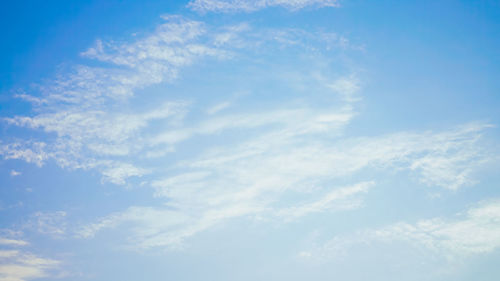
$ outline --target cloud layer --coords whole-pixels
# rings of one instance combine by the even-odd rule
[[[490,159],[489,151],[481,145],[482,135],[490,125],[474,122],[439,131],[406,131],[370,136],[349,136],[345,133],[360,111],[358,106],[362,101],[360,78],[352,71],[336,70],[324,57],[349,50],[351,46],[348,40],[333,33],[311,32],[295,29],[257,29],[246,23],[218,27],[176,16],[164,16],[164,22],[148,35],[119,42],[98,40],[94,46],[81,54],[93,63],[74,66],[72,70],[38,87],[40,95],[19,95],[36,108],[31,116],[16,116],[3,119],[8,125],[44,133],[42,138],[4,140],[0,145],[0,153],[6,159],[21,159],[40,166],[51,160],[64,169],[93,169],[99,171],[103,183],[149,188],[152,198],[162,203],[149,205],[134,204],[80,225],[66,225],[66,211],[35,213],[31,224],[41,233],[57,236],[69,233],[86,238],[95,237],[103,230],[127,227],[129,243],[141,249],[180,247],[193,235],[235,218],[288,223],[319,213],[347,211],[363,207],[363,197],[377,186],[377,179],[369,171],[388,177],[400,174],[410,175],[409,181],[427,187],[454,190],[475,183],[474,172]],[[172,98],[169,92],[158,95],[150,87],[176,83],[182,70],[205,60],[216,66],[212,70],[236,60],[243,66],[216,73],[225,79],[234,72],[258,69],[247,76],[248,96],[261,94],[260,99],[229,98],[206,96],[187,90],[181,98]],[[330,1],[268,1],[264,2],[236,2],[254,7],[281,5],[297,9],[312,4],[327,6],[337,4]],[[238,81],[233,84],[227,78],[228,91],[237,92]],[[251,88],[255,81],[266,85],[265,90]],[[289,50],[293,59],[280,56],[284,50]],[[190,6],[202,5],[200,0]]]

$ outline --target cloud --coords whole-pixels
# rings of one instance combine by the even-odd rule
[[[224,102],[217,104],[211,107],[206,110],[207,114],[209,114],[211,115],[216,113],[226,108],[230,107],[231,103],[232,102]]]
[[[354,195],[367,192],[374,184],[374,182],[363,182],[353,185],[336,189],[324,195],[318,200],[300,205],[279,210],[277,215],[286,218],[284,219],[289,219],[301,217],[311,213],[322,212],[337,209],[351,209],[358,208],[361,202],[351,199]]]
[[[208,198],[208,203],[213,207],[201,206],[196,206],[200,201],[191,202],[167,207],[148,207],[140,206],[132,207],[123,212],[115,213],[100,219],[98,222],[83,226],[77,232],[78,236],[84,238],[94,237],[99,231],[108,228],[116,228],[123,224],[133,224],[129,243],[135,248],[147,249],[155,247],[178,248],[183,246],[184,240],[200,232],[223,222],[229,219],[246,217],[251,218],[263,216],[276,221],[287,220],[291,218],[296,219],[309,213],[327,211],[333,211],[337,209],[355,208],[356,206],[346,206],[347,198],[352,197],[357,193],[364,192],[374,183],[360,183],[354,186],[335,188],[316,202],[305,204],[297,208],[293,207],[285,208],[271,208],[272,202],[263,202],[241,198],[228,202],[222,202],[224,195]],[[174,186],[178,189],[185,188],[193,189],[193,181],[199,180],[207,175],[201,174],[189,174],[154,184],[159,187]],[[189,193],[180,195],[186,199],[193,194]],[[198,183],[203,187],[202,181]]]
[[[125,42],[100,41],[81,55],[98,62],[98,66],[76,66],[74,70],[40,86],[41,96],[36,98],[34,116],[16,116],[4,119],[7,124],[45,132],[43,141],[17,140],[0,145],[0,153],[7,159],[21,159],[40,166],[50,159],[67,169],[95,169],[101,173],[103,181],[126,186],[134,177],[142,177],[141,187],[150,187],[152,195],[162,204],[154,206],[131,205],[97,219],[76,229],[78,237],[92,237],[105,229],[128,228],[130,244],[141,248],[162,247],[180,247],[189,237],[231,219],[254,219],[263,221],[288,222],[301,219],[312,213],[344,211],[363,207],[363,194],[369,191],[377,180],[365,171],[376,170],[386,177],[399,172],[410,173],[420,184],[454,190],[474,183],[473,172],[490,158],[488,152],[481,144],[481,136],[488,124],[472,123],[440,131],[406,131],[366,137],[350,137],[344,133],[358,113],[360,80],[355,74],[334,72],[324,60],[322,54],[331,44],[345,48],[343,37],[296,30],[254,30],[248,23],[213,29],[201,22],[178,17],[165,16],[166,23],[160,24],[151,35]],[[146,87],[175,80],[182,69],[204,58],[222,59],[239,59],[258,69],[245,85],[251,88],[255,80],[271,87],[260,90],[269,103],[248,105],[238,112],[220,111],[229,104],[218,104],[206,113],[206,104],[196,107],[197,100],[170,100],[169,96],[147,95]],[[63,213],[41,213],[33,220],[42,233],[59,235],[68,232]],[[300,53],[302,61],[262,62],[261,57],[284,53],[286,47]],[[248,101],[239,100],[230,105],[236,107]],[[190,152],[177,154],[177,147]]]
[[[173,130],[152,138],[151,143],[155,145],[166,143],[169,144],[174,144],[199,135],[210,135],[233,129],[251,129],[269,126],[275,124],[293,126],[294,133],[290,127],[289,134],[304,134],[316,131],[334,129],[337,127],[341,127],[348,122],[352,118],[353,114],[349,109],[342,110],[336,113],[327,113],[319,114],[313,113],[311,108],[298,108],[292,109],[275,110],[266,112],[260,112],[245,114],[239,114],[227,115],[213,118],[203,121],[197,126],[190,128],[184,128],[180,130]]]
[[[18,159],[26,161],[26,162],[35,164],[40,167],[42,166],[45,161],[49,158],[49,154],[46,151],[46,143],[42,142],[23,141],[4,144],[0,140],[0,154],[6,159]]]
[[[36,212],[30,216],[29,221],[23,227],[34,230],[41,234],[49,235],[56,238],[62,237],[66,234],[67,228],[67,224],[66,220],[67,216],[67,213],[63,211],[58,211],[54,212]]]
[[[22,281],[46,277],[54,277],[53,273],[59,270],[60,261],[41,257],[31,253],[24,249],[20,249],[17,247],[25,247],[30,244],[25,241],[16,239],[0,237],[0,263],[0,281]]]
[[[225,57],[225,51],[216,48],[205,42],[206,31],[203,23],[173,16],[164,16],[166,23],[159,25],[153,33],[135,41],[122,43],[97,41],[95,46],[82,53],[84,57],[101,62],[101,66],[78,65],[50,81],[38,86],[40,97],[32,97],[26,94],[17,96],[33,104],[36,110],[34,116],[16,116],[2,119],[8,124],[36,130],[43,130],[50,138],[46,141],[16,140],[0,144],[0,153],[6,159],[20,159],[41,166],[48,160],[54,160],[62,167],[73,169],[99,169],[102,173],[105,181],[123,185],[127,177],[144,175],[146,169],[121,161],[123,157],[140,154],[144,144],[140,133],[152,122],[161,120],[174,123],[183,117],[188,103],[181,101],[168,101],[143,111],[134,113],[129,110],[127,102],[135,96],[135,92],[148,86],[164,82],[170,82],[176,79],[181,68],[190,65],[195,61],[204,57]]]
[[[413,224],[403,222],[373,231],[373,235],[377,238],[384,240],[391,240],[398,239],[421,245],[432,251],[440,254],[451,260],[479,254],[485,254],[500,248],[500,200],[491,200],[493,201],[484,202],[475,207],[470,208],[463,214],[456,215],[459,218],[451,219],[436,218],[425,220],[421,220]]]
[[[24,246],[30,244],[27,242],[22,240],[14,239],[4,238],[0,237],[0,245],[15,246]]]
[[[151,85],[171,82],[176,79],[180,70],[204,58],[227,59],[233,57],[236,51],[244,49],[246,54],[255,52],[257,48],[269,48],[275,50],[291,44],[307,50],[307,45],[301,40],[312,41],[318,44],[325,44],[323,37],[298,30],[255,30],[246,23],[214,28],[203,23],[176,16],[163,16],[166,22],[158,26],[151,34],[123,42],[97,40],[96,45],[81,54],[85,57],[99,62],[99,66],[78,65],[35,88],[39,93],[37,97],[22,93],[19,97],[31,103],[34,107],[33,116],[17,116],[2,118],[7,124],[45,132],[43,140],[25,139],[7,139],[0,143],[0,154],[6,159],[19,159],[42,167],[47,161],[54,161],[61,167],[69,169],[97,169],[102,175],[102,181],[125,186],[129,179],[154,173],[146,161],[138,164],[137,158],[157,159],[175,151],[175,145],[192,138],[218,134],[237,129],[257,129],[287,123],[296,118],[294,114],[303,115],[302,128],[295,127],[300,131],[326,129],[348,121],[355,114],[348,108],[332,115],[324,110],[322,116],[314,116],[314,108],[285,108],[279,110],[220,116],[213,116],[193,126],[182,126],[186,115],[190,114],[191,101],[165,99],[159,103],[133,106],[129,100],[147,102],[148,96],[137,96],[137,92]],[[207,111],[211,116],[230,105],[226,102],[211,108]]]
[[[131,236],[128,237],[135,248],[147,248],[159,246],[166,247],[175,247],[180,245],[182,238],[189,235],[188,231],[192,231],[196,227],[192,225],[193,219],[186,214],[174,211],[168,208],[138,207],[129,207],[125,212],[112,214],[100,219],[95,223],[84,226],[77,230],[77,236],[84,238],[93,237],[97,232],[107,228],[119,227],[123,223],[133,223],[134,225]],[[178,226],[185,226],[181,228]]]
[[[345,180],[367,169],[378,169],[379,173],[399,171],[414,171],[419,182],[453,190],[473,181],[468,179],[469,173],[486,159],[476,143],[481,132],[488,125],[480,124],[470,124],[442,132],[405,132],[376,137],[352,138],[340,138],[336,141],[320,141],[318,137],[311,143],[309,136],[330,130],[334,127],[311,126],[311,120],[317,120],[323,114],[318,111],[313,119],[306,114],[293,116],[304,116],[303,120],[297,119],[265,132],[230,148],[226,147],[214,148],[190,160],[180,161],[173,168],[183,170],[169,177],[156,179],[151,182],[156,197],[165,199],[164,207],[135,206],[100,219],[96,222],[82,227],[78,232],[80,237],[92,237],[104,229],[132,226],[129,244],[144,249],[155,247],[177,248],[182,246],[185,240],[198,233],[228,220],[238,218],[277,222],[289,222],[317,212],[334,212],[354,209],[362,207],[362,195],[375,186],[373,181],[358,182],[347,186],[334,186],[332,182]],[[432,167],[420,166],[423,159],[434,159],[448,162],[433,166],[433,174],[426,173]]]
[[[130,177],[140,177],[149,173],[149,171],[145,169],[136,167],[130,164],[126,163],[118,163],[117,165],[105,170],[102,172],[103,176],[103,180],[108,181],[115,184],[120,184],[122,185],[126,183],[126,179]]]
[[[203,13],[210,12],[252,12],[270,7],[283,7],[293,11],[302,9],[309,6],[320,7],[338,7],[339,5],[338,0],[255,0],[257,1],[249,0],[193,0],[188,5],[188,7],[195,11]]]
[[[453,190],[475,183],[472,176],[475,170],[489,159],[487,151],[483,149],[480,143],[482,133],[490,126],[483,123],[471,123],[440,131],[409,131],[369,137],[348,137],[343,134],[357,114],[354,107],[360,100],[358,94],[360,87],[358,78],[353,74],[328,79],[325,75],[302,75],[303,82],[320,95],[333,97],[334,102],[320,105],[304,103],[282,103],[270,108],[258,108],[238,113],[224,113],[193,120],[187,125],[172,128],[145,139],[147,150],[154,151],[179,145],[192,140],[199,142],[218,136],[231,137],[237,132],[245,132],[244,137],[231,142],[215,143],[188,158],[182,158],[165,168],[167,172],[150,171],[148,184],[153,188],[155,198],[164,200],[164,207],[132,206],[123,211],[104,216],[95,222],[83,226],[76,232],[79,237],[92,237],[106,229],[129,228],[129,245],[145,249],[156,247],[180,248],[190,237],[231,219],[253,219],[261,221],[288,222],[298,220],[312,213],[345,211],[362,207],[362,194],[369,192],[377,178],[364,178],[363,171],[377,169],[381,174],[390,175],[399,172],[410,172],[417,181],[425,185]],[[336,183],[357,177],[364,180],[340,185]]]
[[[21,281],[39,278],[48,277],[52,276],[51,271],[55,270],[59,266],[60,262],[56,260],[44,258],[29,253],[16,250],[0,250],[0,281]]]
[[[484,255],[500,249],[500,201],[496,199],[482,202],[462,213],[457,214],[451,218],[436,217],[436,218],[420,220],[414,223],[400,222],[375,229],[369,229],[358,231],[347,236],[336,236],[326,242],[299,253],[298,257],[319,262],[323,262],[337,258],[347,253],[356,247],[361,245],[366,249],[375,245],[391,245],[399,242],[408,243],[407,246],[414,246],[422,252],[434,257],[441,258],[451,263],[456,262],[479,255]]]
[[[14,170],[11,170],[10,173],[10,175],[14,177],[17,176],[21,175],[22,173],[18,171]]]
[[[361,97],[357,97],[356,94],[360,88],[359,84],[359,80],[355,76],[351,75],[352,76],[345,77],[341,77],[329,84],[328,85],[330,88],[343,97],[344,100],[348,102],[352,102],[359,101]]]

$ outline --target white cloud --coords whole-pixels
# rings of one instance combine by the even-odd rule
[[[373,235],[378,238],[386,240],[400,239],[421,245],[450,259],[467,257],[472,255],[488,253],[500,248],[500,201],[496,200],[482,203],[479,206],[468,209],[466,213],[458,215],[458,218],[452,219],[434,218],[436,219],[421,220],[413,224],[402,222],[380,229],[374,231]]]
[[[0,281],[22,281],[52,276],[51,271],[55,270],[59,266],[60,262],[52,259],[42,258],[27,252],[23,252],[15,250],[0,250]]]
[[[145,169],[136,167],[130,164],[126,163],[119,163],[116,165],[114,165],[102,171],[103,176],[103,180],[108,181],[112,183],[122,185],[126,183],[126,179],[130,177],[141,177],[149,173],[149,171]]]
[[[343,97],[344,100],[348,102],[352,102],[359,101],[361,97],[357,97],[356,94],[360,88],[358,79],[354,76],[351,75],[351,76],[339,78],[332,83],[327,86]]]
[[[0,245],[15,246],[24,246],[30,244],[27,242],[22,240],[14,239],[4,238],[0,237]]]
[[[35,164],[40,167],[42,166],[45,161],[49,158],[49,154],[46,151],[46,143],[42,142],[33,142],[27,141],[8,143],[10,144],[3,144],[0,140],[0,155],[3,155],[4,159],[18,159],[26,161],[26,162]]]
[[[361,194],[367,192],[373,184],[370,180],[342,187],[331,186],[331,182],[342,180],[366,169],[379,169],[382,174],[386,170],[413,170],[422,182],[450,189],[455,189],[469,182],[468,173],[487,159],[478,148],[477,141],[485,124],[471,124],[443,132],[411,132],[391,134],[379,137],[342,139],[321,141],[317,138],[311,143],[309,137],[318,133],[311,124],[311,120],[322,119],[317,116],[311,119],[307,113],[304,120],[294,120],[232,147],[213,148],[192,160],[178,162],[175,168],[183,170],[172,176],[152,181],[151,185],[156,191],[154,196],[165,199],[166,207],[156,208],[138,206],[103,218],[98,222],[82,228],[80,236],[91,237],[104,228],[115,228],[127,222],[132,223],[131,244],[144,248],[155,247],[179,247],[189,237],[232,218],[264,218],[273,221],[292,221],[315,212],[328,212],[359,208],[362,204]],[[415,168],[414,162],[421,164],[423,159],[448,159],[445,165],[433,165],[434,172],[429,176],[426,166]],[[296,128],[307,128],[304,132]]]
[[[16,116],[2,119],[9,124],[45,132],[46,136],[43,141],[27,140],[15,140],[0,144],[0,153],[6,159],[19,159],[41,166],[49,160],[55,161],[61,167],[71,169],[95,169],[101,172],[104,181],[123,185],[132,177],[139,177],[152,172],[147,162],[137,163],[136,158],[156,159],[175,151],[174,145],[195,137],[202,137],[221,133],[230,130],[257,129],[299,121],[293,128],[287,128],[289,134],[293,129],[303,134],[310,130],[318,132],[332,129],[348,122],[354,114],[349,107],[332,115],[326,110],[320,115],[314,113],[315,108],[286,108],[276,110],[212,117],[192,126],[182,126],[184,116],[188,113],[189,103],[184,101],[168,101],[138,110],[129,103],[131,99],[137,98],[136,92],[150,85],[173,81],[177,76],[178,71],[204,57],[228,58],[232,56],[237,49],[244,48],[251,50],[264,42],[281,45],[289,41],[300,42],[305,36],[312,40],[318,36],[298,30],[289,30],[278,32],[274,30],[255,31],[246,23],[224,27],[212,30],[203,23],[176,16],[164,16],[166,23],[161,24],[149,35],[129,42],[97,41],[95,46],[82,53],[83,56],[106,64],[100,67],[80,65],[48,82],[38,86],[40,97],[32,97],[24,93],[18,96],[32,103],[35,109],[33,116]],[[227,107],[229,103],[225,102],[208,109],[208,114],[213,114]],[[303,44],[299,44],[303,48],[308,48]],[[159,134],[153,135],[158,130]]]
[[[315,201],[306,203],[300,205],[278,210],[278,216],[282,216],[286,219],[291,219],[301,217],[311,213],[321,212],[338,209],[349,209],[358,208],[360,204],[360,201],[354,200],[352,197],[357,194],[367,192],[374,184],[374,182],[363,182],[354,185],[335,189]]]
[[[159,25],[152,34],[130,43],[103,42],[98,40],[95,46],[81,55],[101,62],[110,63],[107,67],[78,65],[71,71],[57,77],[53,80],[37,87],[42,96],[30,98],[26,93],[18,96],[33,103],[36,110],[35,116],[18,116],[3,119],[9,124],[32,129],[41,129],[53,138],[45,142],[18,140],[0,145],[0,153],[6,159],[21,159],[40,166],[52,158],[62,167],[77,169],[98,168],[103,174],[104,180],[123,185],[127,177],[144,175],[146,169],[122,162],[121,157],[148,153],[143,151],[143,137],[140,133],[153,122],[160,120],[175,123],[184,116],[187,103],[169,101],[135,114],[128,109],[120,110],[120,108],[129,106],[126,102],[135,95],[135,91],[151,85],[175,80],[180,69],[203,57],[225,57],[225,51],[213,47],[201,37],[207,34],[203,23],[182,18],[165,16],[166,23]]]
[[[54,272],[59,270],[61,262],[56,260],[41,257],[31,253],[25,249],[30,244],[23,240],[10,238],[0,237],[0,263],[0,281],[23,281],[46,277],[54,277]],[[12,231],[5,231],[13,235]],[[17,247],[24,247],[21,249]]]
[[[251,12],[270,7],[280,6],[292,10],[298,10],[309,6],[320,7],[338,7],[339,5],[338,0],[193,0],[188,5],[188,7],[198,12]]]
[[[348,109],[344,109],[334,113],[329,113],[323,112],[319,114],[308,107],[292,109],[274,110],[266,112],[260,112],[245,114],[239,114],[227,115],[213,118],[203,121],[195,127],[191,128],[183,128],[179,130],[173,130],[152,138],[151,143],[155,145],[166,143],[167,144],[174,144],[188,139],[198,135],[209,135],[232,129],[250,129],[275,125],[285,125],[286,134],[298,135],[321,131],[334,130],[347,124],[354,114]]]
[[[131,207],[124,212],[112,214],[101,219],[98,222],[84,226],[77,231],[77,235],[84,238],[93,237],[99,231],[106,228],[116,227],[125,222],[136,224],[133,229],[131,238],[131,243],[141,248],[146,248],[154,246],[175,246],[182,241],[179,240],[183,237],[183,233],[171,231],[180,225],[190,227],[191,218],[187,215],[168,208],[136,207]],[[156,242],[152,245],[154,241],[158,240],[159,236],[163,237],[165,241]]]
[[[209,114],[211,115],[216,113],[226,108],[230,107],[231,103],[231,102],[226,101],[228,102],[223,102],[215,105],[211,107],[206,110],[207,114]]]
[[[67,224],[66,220],[67,216],[67,213],[63,211],[58,211],[54,212],[36,212],[32,214],[28,222],[23,226],[36,231],[42,234],[49,235],[53,237],[61,237],[65,235],[67,230]]]
[[[263,179],[269,174],[284,175],[280,178],[309,177],[317,178],[321,176],[332,178],[341,178],[372,166],[381,169],[409,169],[417,172],[423,182],[429,183],[451,189],[455,189],[471,180],[467,178],[470,172],[487,158],[477,145],[478,137],[485,126],[481,124],[473,124],[440,133],[422,132],[397,133],[378,137],[362,138],[340,138],[336,141],[323,141],[307,142],[309,135],[304,133],[315,134],[318,127],[322,133],[323,126],[313,126],[308,117],[305,124],[297,120],[293,120],[282,128],[264,134],[232,148],[223,148],[210,152],[196,160],[186,163],[189,167],[217,172],[222,175],[231,174],[237,179]],[[434,165],[433,174],[427,174],[428,166],[416,166],[415,162],[423,165],[421,159],[447,159],[446,165]],[[300,128],[308,128],[302,132]],[[331,128],[324,132],[330,132]]]
[[[366,249],[372,245],[386,242],[390,245],[399,242],[405,242],[430,255],[441,258],[449,262],[459,262],[474,256],[490,253],[500,248],[500,200],[483,202],[469,209],[464,213],[460,213],[452,218],[436,218],[420,220],[414,223],[401,222],[376,229],[369,229],[348,235],[336,236],[324,243],[298,253],[298,257],[319,262],[325,262],[342,256],[350,251],[354,247],[361,245]]]
[[[22,173],[18,171],[14,170],[11,170],[10,173],[10,175],[14,177],[17,176],[21,175]]]
[[[315,212],[326,212],[361,207],[361,194],[367,192],[375,179],[361,177],[353,183],[344,181],[368,169],[378,169],[381,173],[409,171],[423,184],[453,189],[473,183],[472,173],[489,158],[480,143],[481,133],[488,125],[476,123],[438,132],[402,132],[378,136],[352,138],[344,135],[345,130],[357,113],[355,109],[360,83],[355,75],[331,75],[322,69],[294,70],[308,96],[322,97],[317,101],[303,102],[305,94],[292,101],[287,94],[272,106],[252,106],[237,114],[219,112],[229,104],[218,104],[201,117],[195,112],[187,117],[190,103],[182,101],[167,101],[153,105],[136,105],[138,91],[148,86],[174,80],[181,69],[204,57],[226,58],[239,48],[253,49],[264,41],[280,53],[284,47],[299,48],[317,54],[325,40],[323,34],[310,45],[306,41],[319,35],[297,30],[255,32],[246,24],[224,28],[208,35],[206,24],[177,17],[166,17],[167,23],[161,25],[150,35],[131,42],[120,43],[99,41],[83,55],[109,67],[77,66],[74,71],[40,87],[43,94],[36,102],[34,116],[18,116],[4,119],[12,125],[41,130],[47,134],[45,142],[18,141],[0,146],[0,153],[7,159],[20,159],[40,165],[52,158],[62,167],[73,169],[96,169],[101,172],[103,181],[125,185],[130,177],[145,177],[144,182],[150,184],[158,200],[164,200],[165,205],[161,207],[136,206],[108,215],[79,229],[78,236],[92,237],[101,230],[132,225],[131,244],[144,248],[177,246],[190,236],[232,218],[265,218],[275,221],[291,221]],[[66,227],[59,228],[50,216],[40,215],[37,221],[41,232],[52,234],[66,233]],[[189,157],[175,155],[177,146],[194,139],[199,145],[193,146]],[[292,84],[285,74],[279,72],[276,79]],[[292,5],[291,2],[265,2],[271,5]],[[342,37],[333,36],[336,44],[343,44]],[[210,143],[211,138],[221,137],[225,141]],[[294,5],[310,3],[297,1]],[[314,61],[308,56],[307,63]]]

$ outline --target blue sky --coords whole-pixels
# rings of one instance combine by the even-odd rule
[[[500,5],[495,1],[416,1],[272,0],[266,1],[196,0],[188,1],[22,1],[7,4],[0,13],[2,43],[0,47],[0,281],[45,280],[397,280],[497,280],[500,273],[500,195],[498,191],[500,160],[500,79]]]

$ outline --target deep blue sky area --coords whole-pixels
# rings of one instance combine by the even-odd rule
[[[58,65],[77,60],[77,54],[91,45],[98,38],[105,38],[117,34],[122,36],[142,28],[138,26],[153,26],[158,20],[160,14],[177,10],[182,8],[182,4],[168,1],[70,1],[12,1],[4,4],[0,14],[1,33],[3,38],[1,48],[1,80],[2,90],[7,90],[14,86],[38,80],[55,71]]]

